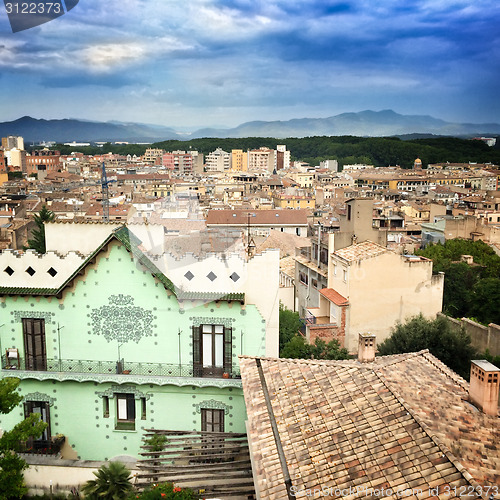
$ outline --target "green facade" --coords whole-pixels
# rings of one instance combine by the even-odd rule
[[[44,295],[40,290],[3,290],[0,303],[1,327],[2,376],[15,376],[21,379],[20,392],[25,401],[40,401],[48,408],[51,435],[63,434],[77,458],[92,460],[105,460],[122,455],[137,457],[144,429],[201,430],[203,411],[214,409],[223,415],[224,431],[245,432],[245,409],[237,358],[239,354],[261,356],[265,354],[266,324],[256,307],[238,300],[222,300],[206,302],[196,299],[179,301],[168,278],[156,272],[143,257],[139,259],[121,239],[112,236],[61,290]],[[195,335],[202,325],[217,325],[224,329],[224,369],[208,375],[197,363]],[[24,416],[25,404],[7,415],[0,417],[0,428],[9,429]],[[44,329],[45,355],[34,359],[26,349],[40,353],[39,337],[26,337],[28,328],[40,328]],[[7,348],[17,348],[20,356],[20,369],[9,369],[5,353]],[[133,422],[118,422],[119,411]]]

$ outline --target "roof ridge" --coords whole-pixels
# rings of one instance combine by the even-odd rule
[[[461,386],[461,388],[468,392],[469,388],[468,382],[450,368],[435,356],[427,349],[424,351],[422,351],[423,356],[425,357],[427,361],[435,367],[442,373],[453,381]]]
[[[482,496],[483,489],[479,483],[475,480],[449,448],[444,444],[436,433],[425,423],[421,417],[417,415],[395,388],[391,385],[389,385],[381,373],[375,369],[373,371],[382,383],[411,416],[420,427],[422,430],[442,452],[464,478],[473,488],[476,494],[481,498],[487,500],[489,496]],[[428,353],[428,348],[418,353],[409,353],[423,355]],[[409,356],[403,359],[407,359],[415,356]]]

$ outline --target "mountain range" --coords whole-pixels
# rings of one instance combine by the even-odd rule
[[[183,140],[205,137],[234,138],[247,137],[272,137],[277,138],[319,136],[340,136],[345,135],[378,137],[385,136],[402,136],[412,134],[421,134],[462,137],[500,134],[500,124],[496,123],[476,124],[447,122],[430,116],[418,115],[401,115],[391,110],[377,111],[368,111],[345,113],[325,118],[304,118],[285,121],[255,121],[243,123],[237,127],[224,129],[207,128],[188,133],[177,132],[174,127],[170,127],[137,123],[107,122],[96,122],[73,119],[51,120],[37,119],[27,116],[8,122],[0,122],[0,136],[17,135],[24,137],[26,143],[46,141],[65,142],[125,141],[149,143],[172,139]]]

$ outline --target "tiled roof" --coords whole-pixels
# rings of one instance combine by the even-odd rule
[[[330,288],[324,288],[319,291],[319,293],[330,301],[339,306],[345,306],[349,304],[349,301],[335,290]]]
[[[335,251],[335,255],[336,255],[349,262],[372,258],[385,253],[392,253],[391,251],[384,247],[368,240],[361,243],[351,245],[342,249]]]
[[[282,209],[282,210],[210,210],[207,215],[207,225],[216,224],[246,226],[250,223],[250,225],[273,225],[277,226],[288,225],[307,225],[307,212],[303,210]],[[256,215],[248,217],[248,213]]]
[[[248,432],[253,454],[255,483],[262,499],[287,498],[286,478],[296,498],[312,497],[311,490],[326,492],[335,498],[335,491],[345,490],[336,497],[349,498],[402,497],[398,492],[423,492],[406,498],[464,498],[464,493],[474,493],[469,498],[481,498],[478,488],[482,486],[483,498],[487,499],[500,483],[500,446],[498,418],[486,416],[463,400],[467,393],[467,383],[426,351],[417,353],[377,358],[374,363],[360,363],[356,361],[319,361],[240,357],[240,365],[248,418]],[[393,494],[381,494],[382,488],[392,490]]]

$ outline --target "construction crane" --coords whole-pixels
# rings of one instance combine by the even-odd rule
[[[101,180],[96,182],[86,183],[88,182],[78,183],[74,182],[66,183],[62,183],[57,185],[41,186],[37,186],[37,190],[30,193],[39,194],[50,192],[59,191],[67,192],[73,189],[101,185],[102,193],[103,217],[103,222],[109,222],[109,184],[118,181],[114,180],[108,180],[105,167],[105,163],[103,161],[101,171]]]
[[[102,191],[102,195],[103,217],[103,222],[109,222],[109,190],[108,186],[111,182],[115,182],[117,181],[107,179],[106,171],[105,167],[105,163],[103,161],[102,166],[101,183]]]

